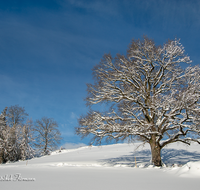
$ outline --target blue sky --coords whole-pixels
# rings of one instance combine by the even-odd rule
[[[77,126],[77,118],[88,110],[83,99],[86,97],[86,83],[93,83],[91,69],[100,61],[104,53],[110,53],[114,56],[117,53],[125,54],[128,46],[131,40],[141,38],[144,34],[153,39],[160,46],[169,39],[180,38],[186,52],[193,60],[192,65],[199,64],[200,52],[200,1],[196,0],[89,0],[0,0],[0,106],[1,112],[6,106],[17,105],[22,106],[33,120],[39,119],[44,116],[51,117],[57,121],[63,137],[63,143],[88,143],[89,139],[82,140],[74,134],[74,127]]]

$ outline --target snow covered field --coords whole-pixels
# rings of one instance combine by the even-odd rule
[[[140,147],[136,149],[139,144],[125,144],[106,145],[98,147],[96,146],[88,147],[88,146],[75,149],[63,150],[60,152],[53,152],[52,155],[34,159],[27,161],[22,161],[0,165],[0,185],[1,189],[10,189],[19,190],[28,189],[33,190],[37,189],[40,190],[45,189],[52,190],[56,189],[75,190],[104,190],[139,189],[153,189],[155,190],[160,189],[164,190],[171,189],[182,189],[180,190],[196,189],[200,189],[200,145],[194,144],[190,146],[186,146],[182,144],[173,144],[163,149],[162,154],[163,161],[167,166],[159,169],[148,164],[151,158],[149,146]]]

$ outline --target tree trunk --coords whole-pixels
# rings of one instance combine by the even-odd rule
[[[161,155],[161,148],[159,143],[157,142],[156,141],[155,137],[152,137],[151,141],[150,142],[151,151],[152,157],[152,163],[156,166],[162,166]]]
[[[3,149],[0,148],[0,163],[1,165],[4,161],[3,156]]]

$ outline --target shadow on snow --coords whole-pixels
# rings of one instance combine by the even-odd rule
[[[122,166],[135,167],[135,158],[136,160],[137,167],[145,167],[151,164],[151,151],[149,150],[142,150],[140,151],[131,152],[133,153],[130,155],[124,155],[120,157],[99,160],[103,165],[116,166]],[[172,166],[175,164],[179,166],[181,166],[191,161],[199,161],[200,159],[200,153],[196,152],[192,152],[182,149],[176,150],[178,149],[163,149],[161,154],[162,160],[163,163],[167,166]]]

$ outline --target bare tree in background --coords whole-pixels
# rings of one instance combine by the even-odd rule
[[[5,158],[6,150],[8,135],[9,131],[6,123],[6,118],[7,106],[3,111],[0,116],[0,164],[6,162]]]
[[[8,142],[6,159],[9,161],[16,161],[20,159],[24,159],[21,155],[21,150],[22,146],[21,143],[23,127],[25,125],[24,122],[25,122],[28,115],[25,111],[25,108],[18,105],[16,105],[8,107],[6,117],[7,121],[7,125],[8,125],[10,129],[9,130]]]
[[[88,95],[86,99],[88,105],[103,103],[107,103],[107,106],[110,106],[110,111],[103,113],[91,110],[88,114],[79,118],[79,125],[81,126],[76,128],[76,133],[83,137],[93,133],[95,142],[101,143],[102,139],[110,140],[114,139],[119,140],[123,140],[127,138],[140,140],[151,145],[152,161],[155,166],[162,166],[161,155],[161,149],[170,143],[181,142],[189,145],[192,141],[200,143],[197,138],[200,131],[199,125],[200,121],[199,114],[200,116],[200,67],[196,66],[183,69],[180,66],[191,62],[189,57],[185,54],[184,47],[180,44],[179,40],[169,41],[162,46],[156,46],[153,40],[144,37],[144,40],[133,40],[128,49],[126,56],[118,54],[114,59],[110,54],[105,54],[100,63],[93,68],[94,84],[88,84]]]
[[[59,143],[60,143],[61,137],[61,135],[58,129],[58,125],[56,121],[55,121],[51,118],[43,117],[42,119],[38,120],[36,120],[36,123],[34,127],[35,134],[35,145],[39,150],[42,155],[46,155],[57,148]]]
[[[34,151],[32,147],[31,146],[32,140],[33,142],[31,126],[32,128],[32,122],[31,120],[27,120],[25,124],[26,117],[29,115],[25,112],[25,109],[17,105],[15,106],[11,106],[7,108],[8,107],[5,108],[0,117],[0,163],[4,163],[8,161],[16,161],[21,159],[24,160],[33,157]]]
[[[28,115],[25,111],[25,108],[23,107],[18,106],[20,105],[16,105],[8,107],[7,112],[7,124],[12,128],[13,126],[22,125],[23,125],[23,123],[26,119]]]
[[[30,120],[27,120],[25,124],[24,124],[22,128],[21,126],[20,134],[18,140],[20,144],[19,146],[20,150],[20,159],[25,160],[29,158],[33,158],[35,153],[34,149],[33,148],[34,140],[35,142],[34,137],[33,124],[32,120],[28,119]]]

